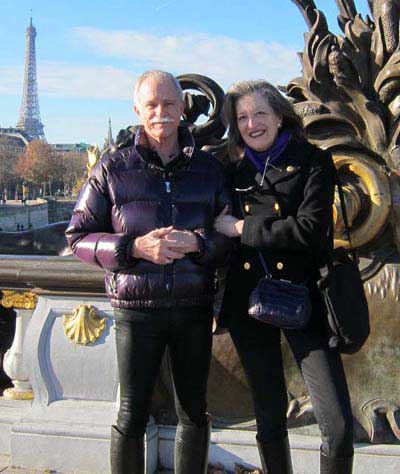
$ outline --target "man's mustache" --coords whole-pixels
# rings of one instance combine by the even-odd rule
[[[159,123],[173,123],[174,121],[174,120],[168,117],[164,117],[160,118],[152,119],[150,123],[152,124]]]

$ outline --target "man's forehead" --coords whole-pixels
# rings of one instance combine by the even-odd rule
[[[140,96],[144,99],[148,99],[154,97],[160,97],[179,98],[178,90],[177,92],[175,85],[171,79],[166,77],[149,77],[144,80],[140,86]]]

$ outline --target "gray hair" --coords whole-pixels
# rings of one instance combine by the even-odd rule
[[[170,80],[173,84],[177,92],[179,99],[183,102],[183,91],[178,80],[175,76],[168,72],[160,70],[149,70],[140,75],[135,84],[134,91],[134,102],[137,104],[139,101],[140,93],[140,89],[143,83],[149,78],[161,80]]]
[[[255,93],[260,93],[266,100],[276,115],[282,116],[282,130],[290,130],[295,137],[299,138],[303,136],[303,127],[300,119],[294,110],[292,104],[280,93],[278,89],[268,82],[264,80],[251,80],[249,81],[243,81],[235,83],[228,91],[225,97],[224,108],[224,114],[225,120],[228,126],[228,146],[231,151],[244,146],[244,142],[238,129],[236,108],[238,100],[243,97]]]

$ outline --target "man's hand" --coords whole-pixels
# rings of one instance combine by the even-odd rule
[[[165,235],[164,239],[168,244],[170,248],[178,252],[188,253],[197,252],[199,251],[199,245],[198,240],[194,232],[189,231],[185,230],[173,230]]]
[[[185,252],[175,246],[171,245],[166,238],[173,230],[173,226],[153,230],[145,235],[135,239],[133,247],[133,256],[136,258],[141,258],[160,265],[164,265],[172,263],[174,260],[183,258],[185,256]]]

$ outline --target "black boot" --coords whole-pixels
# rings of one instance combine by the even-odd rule
[[[210,421],[207,425],[200,427],[193,425],[186,425],[178,424],[176,433],[174,459],[174,474],[206,474],[208,465],[208,456],[210,437],[211,425]]]
[[[110,450],[111,470],[111,474],[144,474],[144,437],[132,438],[124,435],[119,431],[117,427],[113,426],[111,428],[111,445]]]
[[[337,458],[326,456],[321,450],[320,455],[320,474],[352,474],[353,470],[353,457],[349,457]]]
[[[263,471],[264,474],[293,474],[293,473],[288,436],[277,440],[265,442],[257,439],[257,443]]]

